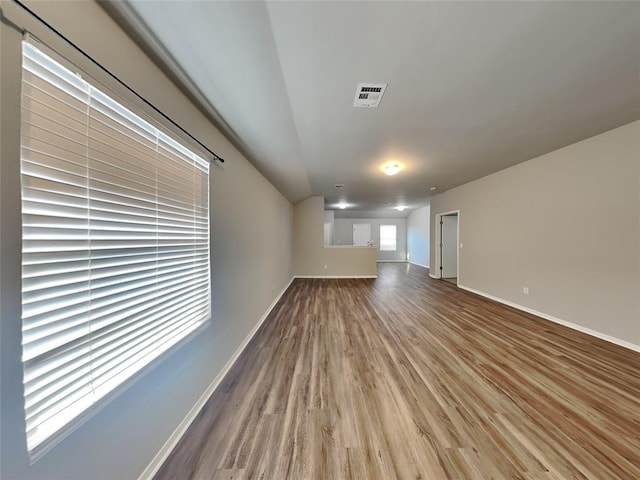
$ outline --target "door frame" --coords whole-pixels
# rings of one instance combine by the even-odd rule
[[[442,251],[442,217],[454,214],[457,214],[457,220],[456,240],[457,254],[456,277],[456,285],[459,285],[460,280],[459,276],[460,266],[460,221],[461,217],[460,210],[455,210],[446,212],[435,214],[436,249],[435,268],[435,278],[442,279],[441,261]]]

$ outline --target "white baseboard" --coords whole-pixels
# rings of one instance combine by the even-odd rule
[[[429,273],[429,276],[434,279],[439,279],[441,278],[431,273]]]
[[[640,352],[640,346],[594,330],[535,310],[515,303],[483,292],[469,287],[464,286],[459,284],[458,287],[462,289],[517,309],[537,316],[550,321],[584,333],[634,351]]]
[[[205,391],[177,427],[159,451],[145,469],[139,477],[139,480],[151,480],[156,474],[162,465],[166,460],[209,399],[218,387],[226,375],[262,325],[277,303],[292,283],[295,277],[292,277],[288,283],[267,309],[263,315],[249,333]]]
[[[368,279],[373,278],[373,279],[377,278],[377,275],[346,275],[342,276],[330,275],[322,276],[324,275],[297,275],[293,278],[308,279]]]
[[[431,268],[427,265],[416,262],[410,261],[408,261],[408,263],[419,266],[426,268],[429,268],[427,269]]]

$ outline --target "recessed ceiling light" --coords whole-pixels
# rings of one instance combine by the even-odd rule
[[[339,209],[345,209],[347,208],[347,204],[345,203],[340,203],[337,205]]]
[[[397,210],[400,212],[404,211],[407,207],[405,206],[399,206],[395,207],[396,209]]]
[[[389,176],[391,176],[395,175],[399,172],[401,168],[399,164],[397,163],[390,163],[384,167],[384,173]]]
[[[431,186],[430,189],[430,191],[434,191],[437,190],[437,186]]]

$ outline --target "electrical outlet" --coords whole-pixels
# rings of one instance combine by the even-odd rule
[[[523,294],[524,294],[528,295],[529,293],[529,289],[528,287],[524,287],[522,288]]]

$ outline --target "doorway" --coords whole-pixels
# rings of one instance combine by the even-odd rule
[[[438,243],[436,258],[437,268],[437,277],[447,282],[457,286],[459,274],[459,211],[455,211],[436,215],[436,228]]]
[[[331,222],[325,222],[324,225],[324,244],[325,246],[332,245],[333,243],[333,237],[332,226]]]
[[[353,224],[353,246],[367,246],[371,244],[371,224]]]

